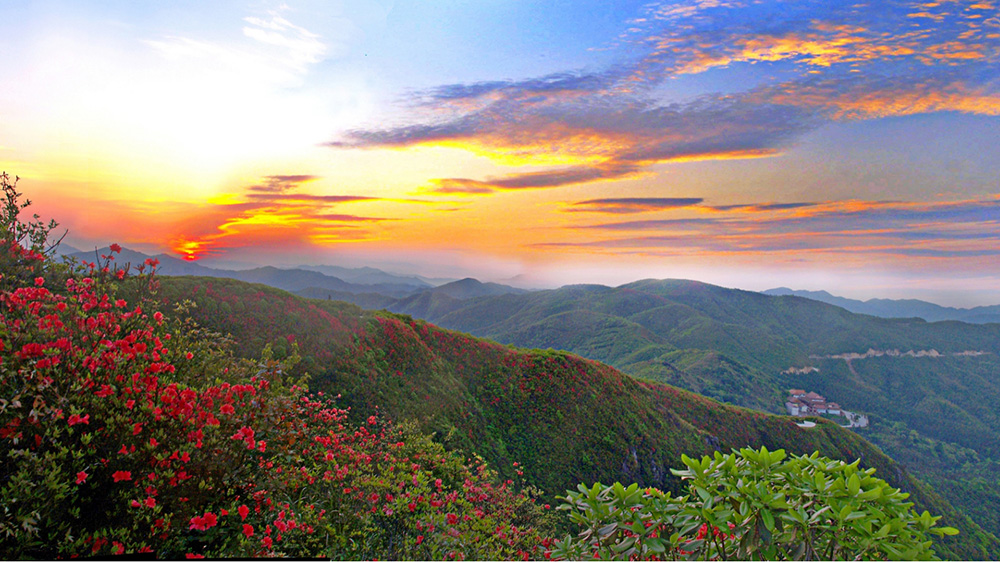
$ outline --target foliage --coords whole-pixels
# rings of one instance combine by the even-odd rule
[[[939,536],[959,533],[955,528],[934,526],[938,519],[927,512],[917,515],[904,494],[873,475],[874,469],[859,469],[857,461],[851,464],[814,455],[786,458],[785,451],[743,449],[724,456],[720,453],[700,459],[682,458],[687,469],[673,471],[688,483],[688,496],[676,497],[652,488],[644,490],[635,485],[580,485],[577,492],[569,492],[558,509],[569,511],[570,517],[584,529],[576,540],[568,537],[553,548],[552,556],[562,559],[625,559],[758,560],[929,559],[934,556],[928,534]]]
[[[449,301],[412,313],[437,324],[514,345],[549,346],[608,363],[636,377],[678,386],[724,402],[782,414],[788,388],[811,388],[852,411],[869,414],[872,424],[863,433],[922,479],[929,481],[963,512],[974,516],[995,537],[983,539],[997,549],[1000,524],[985,512],[977,494],[965,493],[963,486],[971,477],[982,481],[989,498],[1000,493],[995,474],[982,474],[975,456],[985,461],[1000,461],[1000,419],[994,406],[1000,399],[1000,385],[995,375],[1000,367],[1000,324],[973,325],[956,322],[927,322],[911,318],[887,319],[855,314],[827,304],[796,297],[774,297],[682,280],[645,280],[618,287],[574,286],[534,293]],[[870,350],[938,350],[940,358],[874,357],[851,362],[817,357],[846,353]],[[891,424],[904,424],[902,433],[917,432],[916,443],[932,440],[931,447],[911,446]],[[817,367],[819,372],[787,372],[788,367]],[[400,300],[388,308],[408,311]],[[968,350],[984,354],[961,355]]]
[[[21,219],[22,211],[31,204],[29,200],[19,201],[21,193],[17,192],[18,177],[12,181],[7,173],[3,171],[0,175],[0,187],[2,200],[0,210],[0,241],[4,246],[0,251],[0,272],[4,272],[4,279],[0,279],[0,289],[7,289],[19,283],[25,283],[35,276],[50,268],[52,264],[46,257],[52,253],[59,242],[55,241],[49,245],[49,233],[57,227],[55,220],[45,225],[36,214],[31,220],[25,221]]]
[[[861,458],[863,467],[876,468],[887,482],[908,492],[917,506],[945,516],[944,523],[961,529],[961,535],[944,538],[936,547],[939,555],[961,559],[995,558],[1000,544],[857,434],[820,419],[814,428],[801,429],[789,418],[722,404],[675,387],[637,381],[605,365],[560,351],[514,349],[401,315],[363,310],[341,302],[298,298],[270,288],[230,280],[202,278],[164,278],[161,295],[170,302],[191,298],[199,304],[191,314],[214,329],[234,334],[237,341],[296,342],[303,357],[299,369],[313,358],[311,389],[343,393],[343,402],[351,407],[350,419],[361,422],[376,411],[395,419],[412,419],[449,449],[459,449],[480,455],[506,479],[524,478],[553,497],[580,482],[620,481],[680,492],[680,483],[667,469],[681,467],[680,454],[699,455],[748,446],[786,449],[790,454],[809,454],[818,450],[822,456],[850,461]],[[243,344],[240,353],[252,357],[258,348]],[[229,305],[234,312],[220,314]]]
[[[377,414],[354,424],[329,399],[308,393],[303,379],[287,374],[297,357],[294,344],[281,364],[266,345],[259,360],[234,359],[225,341],[185,319],[189,305],[181,303],[171,313],[158,311],[156,274],[131,275],[109,255],[78,270],[49,266],[46,256],[5,238],[2,248],[4,288],[0,296],[0,558],[13,559],[148,553],[167,558],[277,556],[348,558],[511,558],[538,555],[549,515],[528,490],[520,492],[477,460],[449,453],[408,424],[393,424]],[[8,227],[3,236],[22,231]]]

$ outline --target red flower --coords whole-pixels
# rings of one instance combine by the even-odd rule
[[[38,277],[36,278],[35,278],[34,282],[36,286],[43,286],[45,281],[43,277]]]
[[[144,505],[147,507],[151,508],[155,507],[156,503],[156,502],[155,498],[151,497],[147,497],[144,501]]]
[[[207,512],[202,516],[191,517],[189,529],[200,530],[204,531],[216,525],[217,523],[217,516],[213,513]]]
[[[253,526],[249,524],[244,524],[243,527],[243,534],[248,538],[252,536],[253,536],[254,532]]]
[[[117,482],[125,480],[131,480],[132,476],[130,471],[117,471],[112,474],[115,483]]]
[[[122,249],[120,245],[116,243],[114,243],[110,245],[109,249],[111,253],[120,253]]]
[[[77,473],[76,478],[76,484],[80,484],[82,483],[87,479],[88,475],[85,471],[82,471]]]
[[[266,548],[270,548],[271,547],[273,542],[271,538],[269,537],[265,537],[262,541],[262,545]]]
[[[417,537],[416,544],[418,545],[422,543],[424,539],[423,535],[418,535]]]
[[[241,505],[237,510],[242,520],[245,520],[249,513],[249,508],[245,505]]]
[[[68,424],[71,426],[78,424],[89,424],[89,414],[82,417],[74,414],[68,418]]]

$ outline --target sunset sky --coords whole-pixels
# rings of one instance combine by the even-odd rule
[[[66,242],[85,250],[115,242],[148,253],[166,252],[220,267],[237,263],[366,265],[436,277],[471,277],[538,287],[587,282],[618,284],[644,278],[690,278],[754,291],[782,285],[857,297],[917,297],[949,305],[1000,304],[1000,5],[995,0],[914,2],[730,1],[495,0],[218,2],[6,1],[0,4],[0,168],[18,177],[36,212],[70,230]]]

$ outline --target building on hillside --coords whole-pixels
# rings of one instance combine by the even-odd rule
[[[809,406],[797,398],[792,397],[785,402],[786,408],[790,415],[795,416],[803,416],[807,415]]]
[[[868,419],[866,415],[852,412],[845,410],[838,404],[834,402],[827,402],[824,396],[814,392],[808,392],[798,389],[791,389],[785,403],[789,415],[799,417],[825,414],[845,417],[849,423],[842,427],[856,427],[863,428],[868,426]]]
[[[786,401],[786,410],[793,416],[801,416],[822,414],[841,415],[842,410],[838,403],[827,403],[825,397],[815,392],[808,392],[798,389],[793,389],[789,391],[790,396]]]

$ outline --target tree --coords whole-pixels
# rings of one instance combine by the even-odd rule
[[[552,549],[553,558],[645,559],[798,560],[821,559],[935,559],[929,535],[950,535],[959,532],[951,527],[934,527],[939,517],[914,512],[906,494],[873,475],[874,469],[860,469],[857,461],[850,464],[813,454],[787,458],[784,451],[744,449],[725,455],[718,452],[699,460],[682,456],[686,469],[672,471],[688,483],[688,496],[675,497],[656,489],[641,489],[636,485],[580,485],[577,492],[568,492],[559,509],[569,511],[571,519],[583,528],[576,539],[567,537]]]

